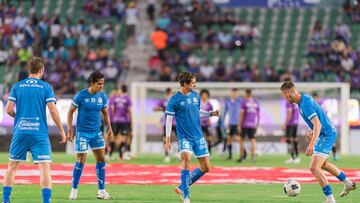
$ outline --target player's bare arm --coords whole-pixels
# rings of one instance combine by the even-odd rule
[[[166,118],[166,133],[165,146],[165,150],[170,150],[171,148],[171,138],[172,126],[173,116],[169,115],[167,115]]]
[[[106,107],[102,109],[101,112],[105,121],[105,122],[107,129],[107,139],[113,139],[113,133],[110,121],[110,118],[108,112],[108,107]]]
[[[16,114],[14,110],[15,102],[14,102],[10,100],[9,100],[6,107],[6,111],[8,115],[14,118],[15,118]]]
[[[73,122],[73,115],[74,113],[77,109],[77,107],[73,105],[71,105],[68,111],[67,118],[67,138],[71,143],[74,139],[74,136],[72,124]]]
[[[307,156],[311,156],[314,152],[314,147],[317,140],[320,134],[321,128],[322,127],[320,122],[317,116],[315,116],[311,121],[314,126],[313,129],[313,134],[309,144],[306,150],[306,154]]]
[[[50,112],[51,116],[54,121],[60,132],[61,139],[60,143],[66,143],[66,134],[62,125],[61,119],[58,111],[54,102],[48,102],[47,105]]]

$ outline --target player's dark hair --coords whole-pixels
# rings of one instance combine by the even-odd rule
[[[210,94],[208,90],[206,89],[202,89],[200,92],[200,96],[204,95],[202,94],[207,94],[208,97],[210,97]]]
[[[252,94],[252,90],[250,89],[246,89],[245,92],[247,95],[251,95]]]
[[[312,95],[314,97],[318,97],[318,93],[317,92],[313,92]]]
[[[281,91],[286,90],[288,90],[294,88],[295,86],[291,81],[287,81],[283,83],[280,89]]]
[[[192,79],[196,77],[197,76],[193,73],[189,72],[181,72],[178,77],[178,79],[180,83],[181,86],[184,86],[185,82],[187,84],[190,84]]]
[[[39,73],[42,68],[45,67],[45,60],[43,58],[39,57],[32,57],[28,62],[28,67],[30,74],[35,74]]]
[[[166,88],[166,91],[165,89],[166,94],[168,94],[172,92],[172,89],[170,88]]]
[[[238,91],[238,89],[236,88],[232,88],[231,91]]]
[[[123,85],[121,86],[121,90],[123,93],[127,93],[128,87],[127,89],[127,85]]]
[[[104,79],[104,74],[99,71],[96,71],[92,73],[91,74],[88,79],[88,84],[91,85],[91,83],[96,83],[99,81],[97,80]]]

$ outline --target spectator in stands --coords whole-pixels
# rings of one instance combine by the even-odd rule
[[[210,64],[206,61],[204,61],[200,67],[200,77],[198,75],[198,78],[202,78],[202,79],[206,81],[210,81],[212,76],[213,76],[213,74],[215,70],[214,66]]]
[[[225,49],[229,49],[231,46],[232,35],[225,30],[224,29],[220,31],[217,36],[217,39],[220,46],[220,48]]]
[[[146,9],[149,20],[153,22],[154,20],[154,15],[156,11],[155,2],[156,4],[155,0],[148,0],[147,8]]]
[[[335,34],[336,34],[335,38],[339,40],[341,40],[345,43],[348,44],[349,42],[350,32],[349,27],[345,24],[341,22],[337,22],[336,26],[335,27]]]
[[[164,32],[161,28],[157,27],[155,31],[151,34],[151,40],[155,48],[156,49],[161,60],[165,60],[166,57],[164,52],[167,46],[167,36],[166,32]]]
[[[138,18],[139,12],[136,7],[136,5],[134,2],[130,2],[128,5],[128,7],[125,12],[126,22],[127,37],[127,41],[128,43],[132,43],[134,39],[136,32],[136,26],[138,22]]]

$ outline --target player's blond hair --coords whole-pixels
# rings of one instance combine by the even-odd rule
[[[28,62],[28,67],[30,74],[35,74],[39,73],[41,69],[45,67],[45,60],[43,58],[39,57],[32,57]]]

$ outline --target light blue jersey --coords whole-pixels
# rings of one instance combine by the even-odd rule
[[[82,132],[92,133],[96,133],[100,131],[100,127],[101,117],[100,113],[102,109],[107,107],[107,100],[106,96],[103,92],[99,92],[95,94],[91,94],[87,89],[83,89],[74,96],[72,103],[74,106],[78,108],[77,125],[77,131]]]
[[[171,97],[166,108],[166,114],[174,116],[176,120],[177,126],[176,125],[178,139],[184,138],[190,141],[197,140],[204,136],[203,135],[200,124],[200,98],[199,94],[194,91],[192,91],[186,95],[181,94],[183,93],[178,92]]]
[[[14,84],[9,95],[9,100],[10,100],[16,103],[16,114],[14,122],[13,135],[9,152],[9,159],[15,161],[26,161],[26,152],[30,151],[32,155],[33,163],[47,162],[51,162],[51,147],[48,135],[48,131],[46,115],[46,106],[48,102],[56,102],[54,91],[50,85],[44,81],[34,78],[28,78]]]
[[[43,135],[47,136],[48,132],[46,112],[46,104],[49,102],[56,102],[55,95],[53,90],[51,86],[46,82],[42,80],[34,78],[28,78],[14,84],[12,88],[8,99],[16,103],[16,114],[14,122],[13,135],[20,134]]]
[[[314,99],[310,96],[306,94],[301,94],[301,98],[299,102],[299,107],[300,113],[304,120],[312,131],[314,126],[311,121],[315,116],[317,116],[322,126],[319,137],[314,147],[314,154],[318,154],[324,157],[328,156],[330,152],[332,147],[336,141],[337,134],[336,133],[336,129],[324,111]]]
[[[222,117],[223,121],[227,113],[229,113],[229,125],[238,125],[239,121],[240,110],[241,104],[241,99],[242,98],[238,97],[234,100],[230,99],[230,98],[226,100],[224,109]]]

